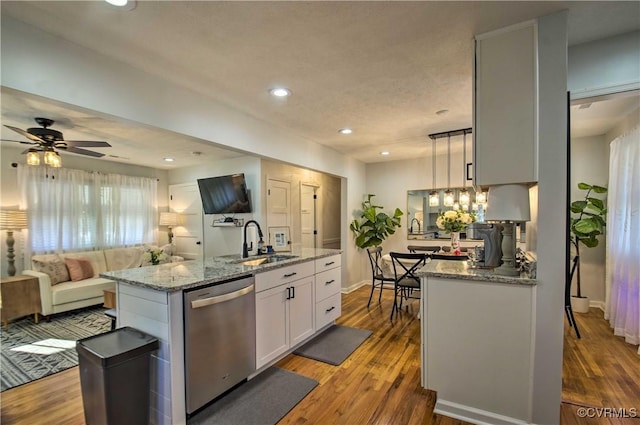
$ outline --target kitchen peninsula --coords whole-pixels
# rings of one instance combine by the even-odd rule
[[[531,407],[527,401],[531,399],[530,377],[533,365],[533,352],[532,345],[535,320],[536,281],[524,275],[517,277],[499,276],[489,269],[471,268],[466,261],[431,260],[418,273],[421,278],[421,343],[422,387],[438,392],[434,412],[451,417],[472,417],[486,423],[504,424],[511,423],[530,423]]]
[[[193,290],[249,278],[254,280],[255,311],[244,311],[248,315],[255,315],[255,372],[249,378],[259,373],[302,343],[328,327],[341,313],[341,251],[333,249],[301,249],[294,252],[241,259],[239,255],[218,257],[201,261],[186,261],[105,273],[101,275],[116,281],[118,327],[131,326],[160,339],[160,349],[152,358],[151,421],[157,424],[186,424],[187,410],[185,392],[187,381],[185,369],[186,356],[185,343],[187,335],[185,328],[186,307],[185,295]]]

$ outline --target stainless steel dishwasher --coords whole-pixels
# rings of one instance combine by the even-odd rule
[[[241,382],[255,371],[255,309],[254,278],[249,276],[215,284],[207,287],[184,291],[185,373],[187,414],[192,413],[232,387]]]

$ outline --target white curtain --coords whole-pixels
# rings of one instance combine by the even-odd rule
[[[610,161],[607,224],[606,253],[606,284],[605,317],[610,323],[615,335],[624,337],[629,344],[640,345],[640,126],[636,126],[633,130],[615,139],[610,145]]]
[[[18,165],[18,182],[21,193],[23,207],[28,210],[29,232],[28,254],[37,253],[100,249],[153,242],[155,237],[157,210],[157,183],[156,179],[84,171],[65,168],[58,169],[41,166]]]

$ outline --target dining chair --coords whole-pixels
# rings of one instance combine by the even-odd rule
[[[414,291],[420,291],[420,279],[415,273],[426,264],[426,260],[429,256],[425,253],[406,253],[390,252],[394,273],[394,302],[390,318],[392,322],[394,313],[402,308],[403,299],[420,299],[414,293]],[[400,303],[398,303],[398,296],[400,296]]]
[[[410,245],[406,247],[410,253],[423,252],[435,252],[440,250],[442,248],[439,246],[424,246],[414,245]]]
[[[372,284],[370,296],[367,305],[369,307],[376,286],[380,288],[379,297],[379,302],[380,304],[383,289],[394,289],[389,287],[385,288],[384,283],[393,284],[395,280],[393,276],[385,276],[382,265],[382,247],[379,246],[374,248],[367,248],[367,252],[368,254],[372,272]]]
[[[461,255],[445,254],[432,253],[427,255],[432,259],[436,260],[457,261],[465,261],[469,259],[468,254],[467,252],[463,252]]]

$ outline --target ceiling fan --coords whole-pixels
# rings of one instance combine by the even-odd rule
[[[99,158],[106,154],[80,148],[81,147],[112,147],[107,141],[76,141],[64,140],[62,132],[49,128],[54,124],[54,120],[46,118],[36,117],[35,120],[39,127],[28,128],[26,131],[16,127],[6,125],[4,126],[26,137],[29,141],[8,140],[2,139],[4,141],[20,143],[35,146],[24,151],[23,153],[27,153],[27,160],[28,164],[36,165],[39,164],[38,152],[44,152],[45,163],[49,165],[58,166],[61,165],[50,164],[48,160],[61,164],[57,150]]]

